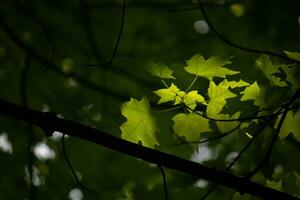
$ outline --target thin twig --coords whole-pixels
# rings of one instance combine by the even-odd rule
[[[116,43],[113,50],[111,57],[108,61],[101,64],[83,64],[80,66],[91,67],[98,67],[110,65],[112,64],[115,57],[117,53],[121,38],[122,33],[124,28],[126,12],[126,0],[123,0],[123,4],[122,11],[120,27]]]
[[[300,88],[299,88],[294,95],[290,100],[286,106],[285,105],[284,111],[277,126],[274,134],[272,138],[271,142],[262,162],[252,170],[249,173],[245,178],[250,178],[253,176],[268,163],[277,140],[280,133],[280,131],[286,117],[286,116],[290,109],[290,105],[296,100],[299,98],[300,92]]]
[[[235,158],[228,166],[225,171],[226,172],[228,172],[234,165],[242,156],[247,150],[253,142],[257,137],[259,134],[269,123],[275,116],[272,116],[268,118],[260,127],[254,134],[252,137],[239,153]],[[216,183],[214,183],[202,197],[201,200],[204,200],[217,188],[218,184]]]
[[[75,180],[77,185],[84,190],[91,193],[98,194],[98,192],[90,189],[84,185],[82,183],[76,173],[74,169],[70,160],[66,151],[65,142],[65,133],[63,133],[62,142],[62,149],[64,157],[68,165]]]
[[[300,61],[293,59],[282,54],[270,51],[265,50],[261,50],[252,48],[245,47],[235,43],[231,41],[226,37],[217,31],[216,29],[210,20],[207,14],[201,1],[202,0],[198,0],[199,7],[203,16],[209,27],[216,36],[223,42],[228,45],[238,49],[244,51],[257,54],[264,54],[279,58],[284,60],[300,64]]]
[[[168,200],[168,191],[167,180],[166,175],[163,168],[158,163],[157,166],[159,169],[161,173],[163,179],[163,183],[164,189],[165,200]]]

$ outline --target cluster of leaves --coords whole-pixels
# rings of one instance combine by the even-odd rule
[[[255,63],[256,69],[262,72],[258,76],[263,76],[260,84],[257,80],[251,83],[239,78],[239,71],[234,71],[224,66],[231,64],[229,60],[219,57],[214,56],[206,59],[201,55],[197,54],[187,61],[184,69],[186,72],[195,76],[195,78],[186,90],[182,90],[172,82],[168,85],[163,79],[174,80],[173,71],[167,66],[163,64],[151,63],[147,70],[153,75],[161,78],[165,88],[153,92],[159,97],[158,104],[167,103],[173,103],[173,109],[181,109],[183,112],[177,114],[171,119],[174,121],[173,130],[177,136],[185,138],[186,142],[193,144],[199,142],[201,133],[210,132],[217,132],[223,134],[240,130],[247,130],[251,123],[255,123],[255,120],[251,120],[251,116],[254,118],[258,116],[262,117],[278,110],[279,106],[274,106],[282,104],[287,101],[299,86],[300,81],[297,78],[297,68],[293,65],[287,65],[273,64],[268,55],[263,55],[258,58]],[[122,134],[122,138],[136,143],[141,142],[144,146],[153,147],[158,144],[156,137],[156,133],[159,129],[156,125],[154,117],[150,114],[150,104],[145,96],[140,101],[132,98],[129,102],[124,103],[121,108],[122,114],[129,120],[121,126]],[[293,133],[296,139],[300,141],[300,127],[298,122],[300,118],[300,111],[295,112],[290,111],[287,115],[280,133],[280,138],[283,139],[287,137],[289,133]],[[249,120],[242,120],[241,113],[243,111],[238,111],[232,114],[224,112],[224,108],[230,109],[226,101],[237,97],[239,101],[253,103],[257,109],[249,118]],[[289,88],[289,92],[284,97],[280,96],[277,100],[269,100],[268,91],[270,87],[276,88],[281,87]],[[201,93],[196,90],[191,90],[199,77],[204,77],[210,82],[207,91]],[[299,54],[286,51],[287,56],[299,59]],[[249,132],[243,131],[250,137]],[[218,81],[214,80],[219,77]]]
[[[280,128],[279,139],[285,139],[291,132],[296,140],[300,141],[300,112],[297,106],[289,111],[285,117],[283,124],[279,127],[279,122],[281,118],[280,112],[299,87],[300,80],[297,76],[299,72],[296,65],[291,65],[273,64],[268,55],[261,55],[255,62],[256,69],[259,73],[258,79],[252,83],[241,79],[240,72],[229,69],[227,65],[232,64],[229,60],[219,57],[214,56],[207,59],[198,54],[187,60],[184,69],[187,73],[194,75],[194,79],[185,90],[180,89],[174,82],[173,70],[163,64],[151,63],[148,67],[148,71],[153,75],[162,79],[162,83],[166,87],[153,92],[159,97],[158,104],[167,103],[171,104],[169,110],[180,110],[176,115],[172,117],[173,123],[173,132],[179,138],[184,138],[186,144],[190,144],[196,151],[201,140],[201,134],[205,133],[212,134],[218,133],[221,137],[230,133],[242,133],[252,139],[253,135],[258,133],[252,127],[257,125],[271,116],[278,119],[267,125],[266,130],[274,135],[277,128]],[[156,135],[159,130],[157,126],[154,118],[150,111],[150,104],[145,96],[140,101],[133,98],[128,102],[122,104],[121,109],[122,115],[126,117],[127,121],[121,126],[122,138],[137,143],[141,142],[145,146],[154,148],[156,144],[159,145]],[[243,110],[234,109],[235,105],[230,105],[228,102],[231,99],[250,104],[256,108],[251,115],[246,116],[242,116]],[[192,90],[200,76],[208,81],[208,87],[206,91]],[[263,181],[267,185],[275,189],[281,190],[282,184],[281,179],[274,181],[272,175]],[[273,91],[280,88],[285,88],[285,92],[278,96],[272,95],[268,91]],[[235,193],[232,199],[249,199],[251,195],[242,195]],[[287,56],[298,59],[300,54],[286,51]],[[297,181],[299,175],[294,171],[294,176]],[[171,80],[169,84],[165,82],[165,78]],[[263,147],[270,142],[264,142]],[[262,151],[266,150],[259,147]]]

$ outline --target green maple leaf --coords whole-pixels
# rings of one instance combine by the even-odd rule
[[[143,97],[140,101],[136,99],[132,98],[129,102],[126,102],[121,105],[121,111],[122,115],[126,117],[127,121],[121,125],[122,137],[124,139],[132,142],[137,143],[141,141],[143,145],[149,147],[153,147],[158,144],[155,133],[158,131],[155,121],[154,117],[150,114],[150,106],[147,98]]]
[[[284,51],[285,54],[290,58],[295,60],[300,61],[300,53],[298,52]]]
[[[236,95],[229,90],[230,85],[228,81],[226,79],[227,85],[224,80],[224,83],[221,82],[219,85],[217,85],[212,81],[211,80],[209,86],[208,91],[208,95],[210,99],[210,100],[208,104],[207,109],[206,111],[208,116],[213,118],[217,118],[219,113],[221,112],[226,103],[226,99],[235,97]]]
[[[198,91],[194,90],[189,92],[185,95],[184,94],[183,100],[184,104],[192,110],[196,109],[197,103],[201,103],[202,104],[207,105],[207,104],[203,96],[199,94],[198,95]]]
[[[282,81],[280,78],[275,76],[274,74],[276,73],[280,73],[280,65],[275,65],[271,62],[270,57],[266,55],[262,55],[259,59],[256,60],[256,67],[260,69],[268,80],[270,81],[271,85],[276,86],[283,87],[287,86],[286,82]]]
[[[198,76],[206,77],[208,79],[212,81],[213,77],[218,77],[225,78],[226,75],[231,75],[239,73],[239,72],[231,70],[227,68],[223,67],[223,66],[231,63],[230,61],[223,59],[222,58],[213,56],[206,60],[205,59],[202,55],[198,54],[197,54],[187,61],[187,65],[184,69],[189,73],[194,74]]]
[[[291,111],[289,111],[286,116],[280,131],[280,132],[279,136],[281,140],[282,139],[286,138],[291,132],[297,140],[300,141],[300,111],[294,113]],[[279,116],[277,121],[277,125],[279,121],[281,116]]]
[[[249,83],[244,81],[240,79],[237,83],[237,81],[229,81],[226,79],[224,79],[219,85],[223,87],[228,87],[232,88],[241,87],[249,86],[250,85]]]
[[[263,96],[263,93],[260,88],[256,81],[248,87],[242,92],[241,92],[243,95],[241,99],[241,101],[254,100],[254,105],[263,107],[267,107],[266,106]]]
[[[196,142],[200,140],[200,134],[204,132],[208,132],[212,130],[209,127],[209,120],[206,119],[194,113],[187,113],[189,114],[180,113],[173,117],[172,119],[174,122],[173,129],[175,134],[179,136],[184,136],[187,142]]]
[[[195,108],[197,103],[201,103],[205,105],[206,105],[206,103],[204,97],[197,93],[199,92],[195,91],[191,91],[187,93],[184,93],[186,92],[180,90],[173,82],[169,88],[161,89],[154,91],[154,93],[160,97],[158,104],[165,103],[165,102],[174,101],[174,105],[177,105],[183,103],[190,108],[193,109]]]
[[[150,64],[147,68],[148,71],[154,76],[160,77],[161,78],[170,79],[174,79],[176,78],[172,76],[173,72],[173,70],[172,70],[167,66],[163,64],[159,63],[150,63]]]
[[[160,97],[158,104],[159,104],[171,101],[175,101],[176,97],[178,98],[184,95],[185,93],[181,91],[180,90],[176,85],[172,83],[170,87],[168,88],[160,89],[153,92]]]
[[[207,115],[212,118],[217,119],[227,120],[230,119],[236,119],[240,116],[240,112],[235,113],[232,117],[228,114],[220,114],[223,108],[226,104],[226,99],[236,97],[236,94],[232,93],[228,88],[244,87],[249,85],[250,84],[242,80],[236,81],[229,81],[225,79],[218,85],[217,85],[212,81],[211,81],[208,89],[208,93],[210,100],[207,107]],[[220,121],[216,122],[217,127],[223,132],[221,133],[225,133],[232,130],[238,126],[238,122],[223,122]]]

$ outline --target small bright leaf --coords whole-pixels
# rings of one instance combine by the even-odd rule
[[[248,87],[242,92],[241,92],[243,95],[241,99],[241,101],[254,100],[254,105],[259,106],[265,107],[266,106],[261,89],[257,83],[256,81]]]
[[[231,75],[239,73],[239,72],[231,70],[227,68],[223,67],[224,66],[231,63],[231,62],[225,59],[218,57],[213,56],[206,60],[205,59],[202,55],[198,54],[197,54],[187,61],[187,65],[184,69],[189,73],[199,76],[205,77],[210,80],[214,79],[212,78],[214,77],[218,77],[225,78],[226,75]]]
[[[174,101],[174,105],[177,105],[183,103],[190,108],[193,109],[195,108],[197,103],[201,103],[205,105],[206,105],[206,103],[204,97],[197,93],[199,92],[195,91],[197,90],[191,91],[188,93],[183,92],[185,91],[180,91],[180,90],[173,82],[169,88],[161,89],[153,92],[160,97],[158,104],[167,102],[172,101]]]
[[[154,76],[160,77],[161,78],[170,79],[174,79],[176,78],[172,76],[173,72],[173,70],[172,70],[167,66],[163,64],[157,63],[151,63],[147,68],[148,71]]]
[[[281,128],[279,136],[281,140],[282,139],[286,138],[289,134],[290,133],[292,133],[297,140],[300,141],[300,111],[294,113],[291,111],[289,111],[286,116],[283,124]],[[278,118],[277,123],[277,125],[280,119],[281,115]]]
[[[280,69],[279,71],[280,65],[276,65],[271,62],[270,57],[266,55],[262,55],[257,61],[256,59],[256,64],[257,68],[259,68],[263,73],[266,78],[270,81],[271,85],[276,86],[283,87],[287,86],[286,82],[283,81],[278,77],[273,74],[278,73],[280,73]]]
[[[179,136],[184,136],[187,142],[196,142],[200,140],[200,134],[204,132],[208,132],[212,130],[209,127],[209,120],[206,119],[194,113],[184,114],[185,113],[180,113],[173,117],[172,119],[174,122],[173,129],[175,134]]]
[[[195,90],[193,91],[191,91],[184,96],[183,99],[184,104],[190,108],[190,109],[194,110],[196,107],[198,102],[199,103],[206,105],[207,104],[204,98],[204,97],[197,93],[199,92]]]
[[[179,95],[177,94],[181,91],[180,90],[176,85],[172,83],[170,87],[168,88],[160,89],[153,92],[160,97],[160,101],[159,99],[158,104],[164,103],[170,101],[175,101],[175,98]]]
[[[154,117],[150,114],[150,106],[148,100],[144,96],[140,101],[136,99],[132,98],[129,102],[126,102],[121,105],[121,111],[122,115],[126,117],[127,121],[122,124],[120,128],[122,132],[122,138],[132,142],[137,143],[141,141],[143,145],[149,147],[153,147],[158,144],[155,133],[158,131],[155,121]]]
[[[300,53],[298,52],[284,51],[285,54],[290,58],[295,60],[300,61]]]

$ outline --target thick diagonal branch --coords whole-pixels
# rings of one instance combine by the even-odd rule
[[[228,173],[218,171],[197,163],[172,155],[138,145],[121,139],[104,132],[69,120],[57,118],[55,114],[51,113],[45,113],[37,111],[11,103],[0,99],[0,113],[7,116],[17,119],[42,128],[48,134],[54,131],[66,133],[71,136],[77,137],[100,145],[119,152],[125,154],[153,163],[205,179],[215,182],[243,193],[247,193],[264,199],[293,200],[299,199],[290,195],[261,185],[240,177],[237,177]]]

